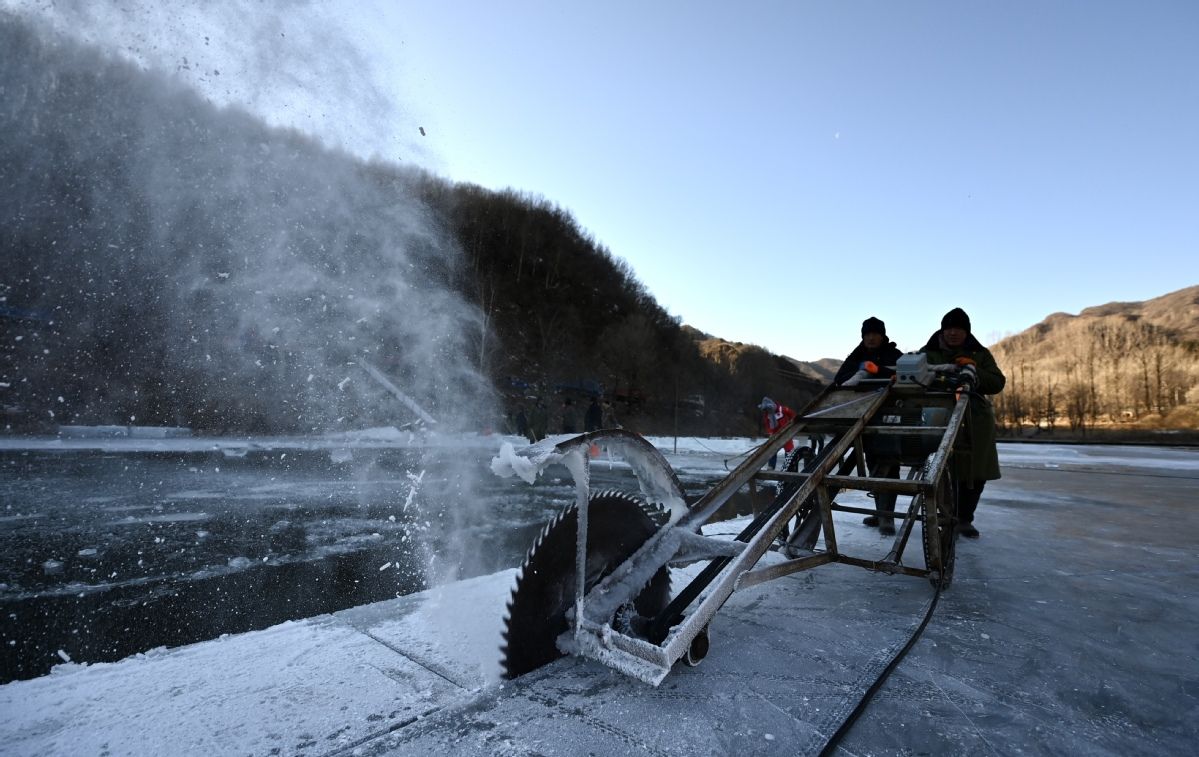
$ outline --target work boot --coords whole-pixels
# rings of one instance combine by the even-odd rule
[[[865,517],[862,521],[864,525],[871,527],[875,527],[879,526],[879,517],[872,515]]]
[[[970,522],[958,524],[957,529],[959,534],[968,538],[975,539],[979,538],[980,533]]]
[[[882,535],[895,535],[895,528],[893,524],[894,519],[891,514],[895,511],[896,494],[885,492],[878,492],[872,494],[878,509],[885,514],[876,517],[875,521],[879,526]]]

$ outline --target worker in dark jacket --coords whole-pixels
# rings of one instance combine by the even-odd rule
[[[1000,478],[994,411],[989,397],[971,395],[965,434],[959,434],[954,453],[954,471],[957,481],[958,533],[969,538],[978,538],[979,533],[973,524],[975,512],[986,481]],[[970,376],[975,395],[993,395],[1001,392],[1007,382],[993,356],[972,334],[969,316],[960,308],[955,308],[943,316],[940,330],[934,333],[922,349],[931,365],[951,364]]]
[[[894,375],[894,366],[903,353],[887,338],[885,324],[881,319],[871,316],[862,323],[861,334],[862,340],[846,359],[835,375],[834,384],[841,386],[853,385],[862,378],[888,378]],[[899,478],[899,464],[893,461],[870,460],[870,472],[872,477],[883,478]],[[879,528],[882,535],[893,535],[895,531],[893,517],[871,515],[862,520],[865,525]],[[878,511],[894,513],[897,496],[894,492],[876,492],[872,494]]]
[[[876,317],[870,317],[863,322],[861,332],[862,340],[846,359],[835,375],[833,383],[837,385],[844,385],[863,371],[871,378],[888,378],[894,375],[894,366],[903,353],[887,338],[885,323]],[[878,371],[871,373],[868,368],[867,363],[874,365]]]

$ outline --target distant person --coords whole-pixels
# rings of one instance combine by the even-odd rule
[[[537,398],[529,415],[528,424],[529,432],[528,437],[531,443],[535,443],[546,437],[548,428],[548,416],[543,401]]]
[[[861,341],[845,360],[835,375],[833,384],[840,386],[852,386],[863,378],[889,378],[895,374],[894,367],[903,352],[887,337],[885,324],[881,319],[872,316],[863,321],[861,328]],[[885,460],[868,460],[870,467],[870,476],[877,478],[899,478],[899,466],[898,462]],[[893,517],[869,515],[862,522],[869,527],[878,527],[882,535],[893,535],[895,531]],[[875,499],[876,509],[888,513],[894,513],[897,496],[895,492],[875,492],[870,495]]]
[[[796,415],[795,411],[784,405],[779,405],[769,397],[764,397],[757,408],[761,411],[761,421],[763,432],[768,438],[772,436],[781,428],[791,421]],[[785,453],[790,454],[795,445],[794,439],[790,439],[784,446]],[[772,471],[776,468],[778,456],[776,452],[769,461],[768,466]]]
[[[572,399],[568,397],[563,400],[562,407],[562,424],[561,428],[563,434],[573,434],[577,433],[577,417]]]
[[[528,438],[529,434],[529,424],[527,415],[523,403],[518,408],[514,418],[515,433],[520,436]]]
[[[603,427],[603,411],[597,397],[593,396],[585,414],[584,421],[584,432],[590,432],[596,431]]]
[[[994,412],[989,397],[971,395],[965,433],[959,433],[954,456],[954,470],[957,481],[957,495],[958,533],[968,538],[978,538],[980,534],[973,522],[978,503],[986,482],[1001,478],[996,443],[996,428]],[[993,395],[1003,391],[1006,381],[993,356],[972,334],[969,316],[960,308],[954,308],[942,318],[941,329],[933,333],[921,351],[926,354],[930,364],[952,364],[957,366],[961,374],[969,379],[976,395]]]
[[[855,377],[886,378],[893,376],[896,363],[903,353],[887,337],[885,324],[882,320],[872,316],[863,321],[861,329],[861,341],[845,360],[835,375],[833,383],[839,386],[845,385]],[[876,370],[871,374],[868,364],[873,365]]]

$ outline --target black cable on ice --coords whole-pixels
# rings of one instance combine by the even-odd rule
[[[896,654],[862,696],[854,708],[829,739],[819,753],[820,757],[827,757],[835,752],[840,742],[849,731],[893,671],[914,646],[931,620],[941,593],[942,586],[939,582],[923,619],[907,642]]]

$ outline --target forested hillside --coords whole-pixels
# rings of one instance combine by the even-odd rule
[[[0,401],[6,430],[47,430],[64,423],[186,425],[201,431],[244,432],[320,431],[413,420],[412,412],[370,376],[365,366],[376,366],[413,401],[453,428],[494,428],[521,403],[540,401],[551,408],[603,388],[622,423],[641,431],[752,432],[757,401],[764,393],[800,405],[819,387],[753,346],[711,347],[720,341],[686,328],[661,308],[626,264],[579,226],[568,211],[538,197],[451,183],[417,169],[360,160],[297,133],[269,128],[245,112],[214,107],[177,83],[97,51],[46,37],[0,11],[0,85],[7,101],[0,115],[0,260]]]
[[[754,345],[732,344],[682,325],[659,305],[627,265],[580,227],[570,213],[542,198],[510,192],[493,192],[471,185],[451,185],[426,175],[425,200],[437,211],[465,254],[467,262],[459,281],[460,290],[480,309],[483,319],[473,336],[477,363],[504,395],[509,413],[538,397],[553,415],[565,397],[580,403],[598,389],[613,403],[620,422],[643,431],[699,433],[752,433],[760,397],[769,393],[788,403],[804,403],[819,390],[820,383],[789,371],[781,359]]]
[[[1199,427],[1199,286],[1194,286],[1143,302],[1113,303],[1084,309],[1078,316],[1058,312],[1023,332],[1000,341],[991,349],[1008,376],[1007,389],[997,397],[997,416],[1009,428],[1066,426],[1075,430],[1101,425],[1119,424],[1195,430]]]

